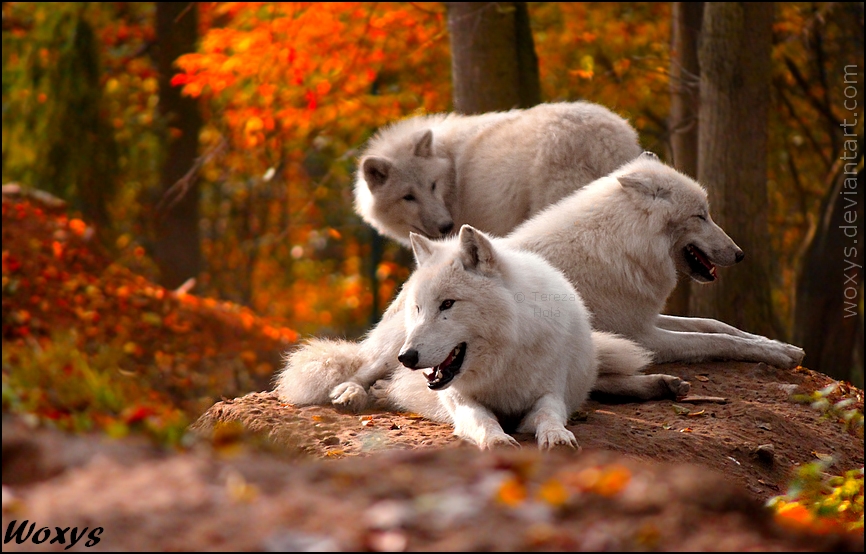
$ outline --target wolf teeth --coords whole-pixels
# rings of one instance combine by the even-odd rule
[[[692,245],[688,245],[686,250],[694,261],[702,265],[715,275],[715,265],[710,262],[708,258],[702,258],[702,256],[698,254],[697,248]],[[706,266],[708,262],[710,265]],[[706,260],[706,263],[703,261]]]

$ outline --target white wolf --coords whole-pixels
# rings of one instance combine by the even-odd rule
[[[354,192],[356,212],[382,234],[408,245],[409,232],[415,232],[431,238],[444,236],[466,224],[501,237],[543,208],[637,157],[641,152],[636,132],[628,122],[603,106],[587,102],[541,104],[529,109],[476,115],[442,114],[410,118],[393,124],[378,132],[368,143],[359,161]]]
[[[535,252],[562,271],[584,300],[592,316],[593,328],[625,336],[652,352],[655,362],[698,362],[710,360],[734,360],[762,362],[781,367],[795,367],[805,355],[801,348],[742,331],[713,319],[674,317],[659,314],[675,284],[677,270],[702,283],[716,280],[716,265],[729,266],[743,259],[743,252],[710,218],[706,191],[696,182],[659,161],[654,155],[644,155],[537,214],[501,241],[506,246]],[[378,380],[390,375],[399,364],[397,357],[407,337],[406,322],[400,315],[407,298],[404,288],[383,316],[380,322],[360,344],[343,341],[313,340],[291,353],[276,386],[281,397],[291,403],[325,403],[329,400],[337,406],[359,411],[368,404],[367,389]],[[646,398],[661,394],[668,383],[647,375],[623,377],[617,388],[613,377],[604,384],[611,392]]]
[[[652,356],[633,343],[610,334],[592,332],[589,315],[581,299],[564,275],[538,255],[508,246],[503,239],[491,239],[469,226],[463,226],[456,238],[437,243],[416,234],[409,235],[418,266],[406,284],[402,314],[406,335],[397,357],[404,366],[425,371],[397,370],[381,394],[389,406],[412,410],[428,418],[453,424],[455,434],[483,448],[518,443],[502,429],[502,421],[520,422],[516,431],[535,434],[539,448],[551,448],[558,445],[577,446],[576,438],[565,426],[569,415],[580,407],[597,381],[598,369],[598,350],[607,354],[608,369],[630,376],[648,364]]]

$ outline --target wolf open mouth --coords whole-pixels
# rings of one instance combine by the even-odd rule
[[[714,281],[717,278],[715,265],[710,262],[706,254],[693,244],[689,244],[684,249],[684,256],[693,274],[696,274],[704,280],[708,282]]]
[[[432,390],[440,390],[446,388],[457,375],[460,371],[462,363],[464,359],[467,345],[463,342],[455,347],[449,354],[445,360],[440,364],[431,368],[429,373],[425,373],[428,383],[428,388]]]

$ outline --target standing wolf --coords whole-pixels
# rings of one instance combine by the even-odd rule
[[[543,208],[637,157],[641,152],[636,131],[626,121],[603,106],[586,102],[542,104],[529,109],[476,115],[442,114],[409,118],[386,127],[370,140],[361,157],[355,185],[355,208],[359,215],[381,233],[407,245],[410,231],[432,238],[446,235],[466,223],[480,230],[502,236]]]
[[[562,272],[582,297],[592,316],[593,329],[620,334],[652,352],[655,362],[698,362],[710,360],[733,360],[762,362],[781,367],[795,367],[805,355],[801,348],[742,331],[713,319],[674,317],[660,314],[680,271],[698,282],[707,283],[717,279],[716,266],[728,266],[743,260],[743,252],[710,218],[706,192],[699,184],[650,155],[642,156],[537,214],[501,241],[505,246],[537,253]],[[277,392],[289,403],[331,403],[357,411],[368,404],[367,388],[378,380],[391,375],[398,366],[398,354],[407,337],[406,320],[401,316],[407,296],[404,288],[385,313],[381,321],[360,344],[343,341],[312,340],[289,355],[285,369],[278,379]],[[664,384],[646,375],[621,377],[617,393],[651,399]],[[611,388],[616,378],[607,380]]]

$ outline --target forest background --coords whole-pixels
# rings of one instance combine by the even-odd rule
[[[3,181],[51,192],[79,211],[111,258],[167,288],[244,305],[298,333],[282,336],[359,336],[375,322],[411,270],[408,251],[379,236],[352,211],[353,174],[359,149],[378,127],[407,116],[454,110],[448,11],[443,3],[53,3],[3,2]],[[736,311],[766,313],[758,331],[806,347],[808,367],[863,386],[863,248],[850,251],[852,236],[863,237],[862,120],[848,105],[863,106],[863,3],[780,3],[774,4],[768,88],[767,147],[765,183],[754,184],[760,196],[766,185],[766,244],[746,255],[766,264],[768,298],[760,305],[733,306]],[[689,33],[700,38],[700,23],[678,3],[528,3],[528,16],[537,62],[540,101],[586,100],[601,103],[630,120],[639,132],[642,145],[685,171],[677,140],[696,140],[700,76],[679,40]],[[672,298],[670,313],[693,314],[697,309],[687,284]],[[7,264],[4,244],[4,330],[7,316]],[[851,190],[856,203],[852,209],[840,193]],[[734,267],[722,279],[737,279]],[[725,228],[737,241],[739,229]]]

